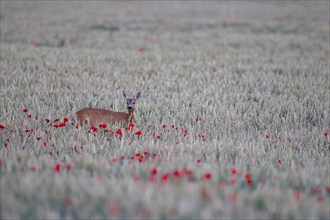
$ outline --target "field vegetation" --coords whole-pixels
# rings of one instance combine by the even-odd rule
[[[1,1],[0,29],[0,219],[18,219],[127,218],[181,218],[208,219],[212,218],[285,219],[330,219],[330,157],[329,10],[329,1],[201,2],[116,2]],[[125,112],[125,101],[122,95],[123,89],[132,97],[140,90],[143,96],[137,102],[136,121],[125,128],[113,126],[79,126],[73,114],[83,107],[95,107]]]

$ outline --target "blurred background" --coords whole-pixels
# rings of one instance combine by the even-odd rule
[[[28,44],[37,47],[56,47],[89,48],[105,50],[136,50],[140,52],[167,50],[173,51],[180,50],[215,50],[222,52],[234,51],[238,49],[243,52],[252,50],[257,52],[270,53],[287,51],[296,52],[318,52],[329,48],[329,1],[251,1],[186,2],[164,1],[155,2],[125,1],[76,1],[72,2],[56,1],[1,1],[0,23],[1,27],[1,43],[12,44]]]

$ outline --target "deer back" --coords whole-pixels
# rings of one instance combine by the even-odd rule
[[[128,113],[122,112],[116,112],[108,110],[95,108],[85,108],[76,112],[76,117],[80,123],[81,124],[83,124],[87,119],[90,125],[108,124],[111,125],[117,124],[121,124],[126,126],[128,123]]]

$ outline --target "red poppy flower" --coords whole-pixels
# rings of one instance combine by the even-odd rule
[[[66,123],[70,120],[66,117],[63,118],[63,123]]]
[[[157,173],[157,168],[152,168],[150,171],[151,176],[152,175],[156,175]]]
[[[282,162],[282,160],[280,159],[277,161],[280,165]]]
[[[238,173],[237,170],[238,169],[233,168],[232,170],[231,168],[231,173],[232,175],[236,175]]]
[[[251,178],[246,178],[246,183],[247,185],[251,185],[253,182]]]
[[[74,152],[77,152],[77,150],[76,146],[72,147],[71,146],[71,150]]]
[[[0,124],[0,129],[4,129],[6,127],[4,125]]]
[[[169,178],[170,177],[169,174],[166,173],[161,176],[161,180],[162,182],[166,182]]]
[[[328,132],[327,132],[325,132],[323,133],[326,138],[329,134]]]
[[[122,130],[120,128],[116,131],[116,135],[117,134],[121,136],[122,136]]]
[[[44,119],[46,123],[49,123],[50,121],[50,119],[46,118]]]
[[[135,135],[140,136],[142,133],[140,130],[136,132],[135,131]]]
[[[270,138],[269,137],[268,133],[267,135],[266,133],[266,139]]]
[[[25,107],[23,110],[24,113],[27,113],[28,111],[27,107],[26,109]]]
[[[198,158],[197,163],[201,163],[201,160],[199,159]]]
[[[56,163],[55,168],[54,166],[54,171],[55,173],[59,173],[61,169],[61,164],[60,163]]]
[[[178,177],[180,177],[180,171],[176,169],[173,171],[173,176]]]
[[[106,124],[99,124],[100,129],[101,128],[105,128],[104,129],[106,128]]]
[[[204,174],[203,178],[207,180],[211,179],[212,178],[212,174],[209,172],[208,172]]]
[[[135,125],[132,123],[131,122],[128,126],[129,129],[130,127],[130,131]]]

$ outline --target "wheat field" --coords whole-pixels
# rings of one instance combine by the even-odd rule
[[[329,1],[251,1],[187,2],[165,1],[156,2],[106,1],[1,1],[0,22],[0,86],[0,219],[249,219],[330,219],[330,141],[329,20]],[[143,94],[137,103],[134,123],[127,128],[79,125],[74,116],[75,112],[87,106],[125,112],[125,101],[122,95],[123,89],[132,97],[139,91]]]

